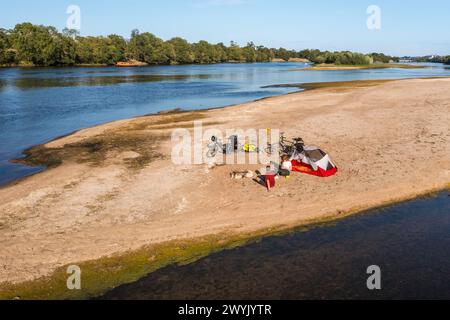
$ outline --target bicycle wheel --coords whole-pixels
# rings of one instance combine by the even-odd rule
[[[209,149],[206,155],[207,155],[208,158],[214,158],[216,156],[217,152],[217,146],[213,148],[209,148]]]
[[[290,155],[294,152],[295,148],[293,145],[285,145],[282,150],[283,153],[286,154]]]

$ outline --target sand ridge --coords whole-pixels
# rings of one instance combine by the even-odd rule
[[[343,89],[328,88],[276,97],[227,108],[207,111],[203,122],[214,122],[214,128],[280,128],[289,136],[302,136],[306,142],[320,146],[330,154],[340,170],[337,176],[326,179],[297,174],[288,180],[280,180],[276,189],[269,193],[251,180],[234,181],[229,178],[229,173],[234,170],[257,169],[261,166],[222,166],[211,170],[205,165],[174,166],[169,158],[155,160],[137,172],[129,170],[124,164],[124,159],[136,157],[136,150],[112,153],[101,166],[67,161],[60,166],[0,189],[0,282],[18,283],[51,274],[58,267],[137,249],[145,245],[176,239],[184,239],[224,232],[232,233],[254,231],[280,225],[291,226],[349,211],[359,210],[445,188],[450,181],[450,79],[417,79],[391,82],[365,88]],[[47,146],[58,147],[112,130],[120,130],[145,121],[157,121],[142,117],[108,124],[85,130],[52,142]],[[164,140],[159,147],[162,153],[170,154],[170,143]],[[172,130],[161,130],[169,135]]]

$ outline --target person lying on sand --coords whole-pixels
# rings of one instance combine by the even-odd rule
[[[270,192],[272,188],[274,188],[276,183],[275,182],[275,178],[276,174],[273,169],[272,171],[272,165],[271,167],[270,165],[266,167],[266,171],[265,174],[260,176],[261,182],[267,189]]]

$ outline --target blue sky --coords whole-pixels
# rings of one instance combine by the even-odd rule
[[[450,55],[450,0],[431,0],[427,1],[405,0],[315,0],[279,0],[275,1],[261,0],[170,0],[160,1],[128,0],[124,1],[110,0],[42,0],[38,1],[24,0],[16,0],[3,3],[0,13],[0,28],[11,28],[17,23],[27,21],[39,24],[52,25],[60,29],[64,28],[68,17],[66,10],[69,5],[74,4],[81,8],[81,35],[104,35],[115,33],[128,37],[132,28],[151,32],[164,39],[181,36],[193,42],[203,40],[228,43],[233,40],[241,44],[250,41],[272,47],[286,47],[292,49],[315,48],[333,50],[351,50],[363,52],[377,51],[395,55],[418,55],[435,54]],[[366,12],[369,5],[378,5],[381,10],[381,30],[368,30],[366,23],[369,16]]]

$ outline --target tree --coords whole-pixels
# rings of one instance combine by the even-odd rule
[[[6,65],[11,63],[10,58],[11,58],[9,53],[10,47],[9,35],[8,31],[4,29],[0,29],[0,65]]]
[[[269,49],[263,46],[259,46],[257,49],[257,61],[260,62],[268,62],[272,61],[275,56],[272,50]]]
[[[134,30],[130,41],[128,45],[127,52],[126,56],[131,59],[145,62],[151,64],[168,64],[175,60],[175,56],[176,54],[173,46],[169,43],[165,42],[161,39],[150,33],[140,33],[136,30]]]
[[[125,59],[131,59],[152,64],[173,64],[239,62],[268,62],[276,58],[288,61],[292,58],[304,58],[316,63],[354,64],[370,64],[374,62],[388,62],[397,58],[378,53],[367,55],[348,51],[334,52],[307,49],[300,51],[288,50],[284,48],[272,49],[262,46],[257,46],[251,41],[244,48],[232,41],[228,47],[222,43],[211,44],[206,41],[191,44],[184,39],[178,37],[165,41],[148,32],[142,33],[136,29],[131,32],[131,37],[129,41],[118,35],[114,35],[94,37],[83,37],[75,30],[64,29],[60,34],[55,28],[27,23],[18,24],[12,31],[0,29],[0,65],[12,65],[21,63],[45,66],[83,64],[101,64],[112,65]],[[432,57],[437,61],[450,63],[449,57]]]
[[[109,60],[114,63],[125,60],[124,59],[127,46],[127,44],[126,40],[122,37],[118,35],[113,34],[108,36],[109,56]]]
[[[93,47],[91,44],[92,42],[90,37],[81,37],[76,39],[76,63],[79,64],[89,64],[94,62],[94,56]]]
[[[192,47],[186,40],[179,37],[175,37],[168,41],[173,47],[175,54],[175,59],[176,63],[181,64],[190,64],[194,62],[195,60],[195,56],[193,52]]]
[[[80,64],[102,64],[113,65],[118,62],[123,60],[125,57],[125,51],[127,47],[127,43],[121,36],[115,35],[110,35],[107,37],[78,37],[76,40],[76,62]]]
[[[388,63],[392,61],[397,62],[399,61],[399,58],[383,54],[384,53],[371,53],[370,55],[374,61],[374,62],[379,63]]]
[[[214,46],[217,61],[215,61],[221,63],[225,62],[228,62],[227,48],[226,47],[223,43],[219,43]]]
[[[215,63],[215,56],[214,47],[206,41],[203,41],[203,40],[196,43],[193,45],[193,49],[195,58],[195,62],[201,64],[206,64]]]
[[[76,30],[64,28],[59,38],[61,49],[62,47],[62,55],[60,60],[58,64],[65,65],[74,65],[76,62],[76,37],[79,36],[79,32]]]
[[[244,58],[247,63],[253,63],[257,61],[257,56],[256,47],[253,42],[249,42],[246,47],[244,47],[242,51],[243,55]]]
[[[359,53],[356,53],[347,51],[337,52],[332,52],[327,51],[322,52],[318,55],[315,53],[309,55],[309,60],[315,63],[320,64],[324,63],[328,64],[347,65],[365,65],[372,64],[373,60],[370,56]]]
[[[233,41],[231,41],[229,48],[228,46],[227,54],[229,61],[238,62],[240,62],[244,60],[242,52],[242,50],[238,44],[237,44]]]
[[[303,50],[298,53],[298,57],[301,58],[306,59],[310,61],[314,61],[320,54],[321,56],[321,51],[316,49],[315,50],[307,49],[305,50]]]
[[[63,28],[62,35],[66,37],[71,37],[69,38],[75,39],[80,36],[80,32],[78,30],[74,29]]]
[[[281,59],[288,62],[291,57],[291,55],[289,51],[284,48],[278,48],[280,49],[276,50],[276,55],[275,53],[276,58]]]
[[[63,53],[60,40],[60,35],[54,27],[37,26],[30,23],[17,24],[12,33],[12,44],[14,48],[18,50],[19,58],[22,61],[36,65],[46,66],[50,66],[59,64]]]
[[[173,45],[167,42],[163,42],[159,44],[161,45],[156,46],[156,62],[153,63],[160,64],[169,64],[176,63],[176,53],[174,48]]]

